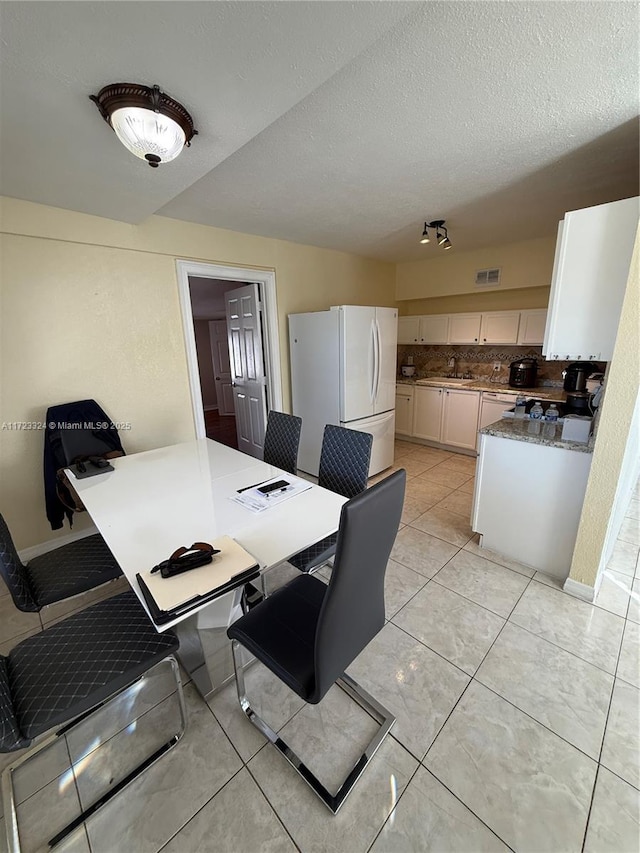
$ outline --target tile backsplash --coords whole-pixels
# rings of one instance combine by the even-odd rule
[[[488,346],[474,347],[470,345],[398,345],[398,375],[402,365],[407,363],[407,357],[412,355],[417,378],[446,375],[453,370],[447,365],[451,358],[456,358],[456,373],[461,376],[468,373],[475,379],[487,379],[491,378],[499,383],[508,383],[509,366],[512,361],[525,357],[535,357],[538,361],[537,381],[539,385],[562,385],[562,372],[570,362],[560,361],[547,361],[542,357],[542,347],[504,346]],[[496,373],[493,369],[493,363],[501,362],[500,370]]]

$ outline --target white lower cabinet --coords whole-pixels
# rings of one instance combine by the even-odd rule
[[[398,385],[396,390],[395,429],[396,433],[409,436],[412,436],[413,420],[414,396],[414,387]]]
[[[472,517],[472,529],[482,536],[481,546],[564,581],[569,573],[591,464],[592,454],[483,434],[481,439]]]
[[[444,399],[441,434],[441,443],[472,450],[476,449],[480,394],[476,391],[469,391],[458,389],[446,389]]]
[[[442,414],[444,395],[444,389],[433,387],[423,386],[414,388],[414,405],[413,436],[420,438],[440,442]]]
[[[419,386],[414,388],[413,415],[413,436],[423,439],[475,451],[480,395],[477,391]]]

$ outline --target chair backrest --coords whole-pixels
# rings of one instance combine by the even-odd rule
[[[295,475],[297,470],[297,461],[302,423],[302,418],[273,410],[269,412],[264,441],[263,461]]]
[[[384,583],[387,564],[397,533],[402,513],[407,472],[401,469],[346,503],[342,509],[333,571],[318,619],[315,641],[315,687],[311,703],[319,702],[333,684],[384,625],[385,616]]]
[[[324,431],[319,468],[318,485],[350,499],[366,490],[373,440],[371,434],[333,425],[327,425]]]
[[[0,573],[8,588],[15,605],[22,611],[31,612],[38,611],[39,609],[34,599],[29,583],[26,569],[20,560],[4,518],[0,514]]]

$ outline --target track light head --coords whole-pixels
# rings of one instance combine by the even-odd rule
[[[429,243],[428,229],[430,228],[435,230],[437,243],[445,249],[450,249],[452,244],[448,237],[448,231],[445,225],[445,220],[432,220],[434,221],[424,223],[424,229],[419,243]]]

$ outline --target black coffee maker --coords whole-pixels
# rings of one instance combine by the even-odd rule
[[[537,376],[537,359],[528,357],[510,363],[509,386],[516,388],[530,388],[535,387]]]
[[[564,390],[569,392],[586,390],[586,381],[592,374],[601,372],[601,368],[599,364],[588,362],[577,362],[569,364],[563,373],[564,381]]]

